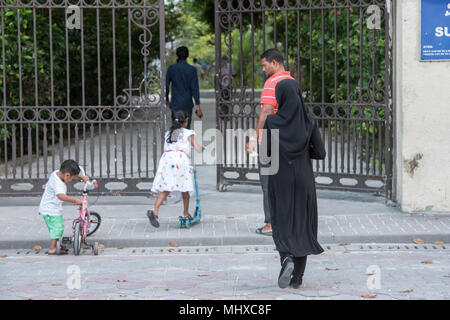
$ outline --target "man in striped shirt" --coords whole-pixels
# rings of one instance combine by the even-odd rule
[[[278,104],[276,100],[275,89],[276,85],[282,80],[287,79],[295,79],[291,76],[289,71],[285,71],[283,54],[275,48],[266,51],[261,55],[263,71],[268,78],[265,83],[261,96],[261,111],[254,136],[252,137],[247,145],[247,152],[252,153],[257,144],[261,144],[262,132],[267,116],[271,114],[275,114],[278,110]],[[260,171],[260,177],[263,193],[265,224],[263,227],[257,229],[256,233],[264,235],[272,236],[272,228],[270,214],[270,208],[268,190],[268,186],[269,180],[267,175],[262,175]],[[263,166],[260,162],[259,164],[259,169]]]

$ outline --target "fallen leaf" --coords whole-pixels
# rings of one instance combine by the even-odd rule
[[[432,264],[432,261],[430,260],[424,260],[426,261],[422,261],[421,263],[426,264]]]
[[[124,246],[120,246],[118,247],[116,248],[118,249],[124,249]]]
[[[59,283],[54,283],[50,285],[54,286],[61,286],[61,284]]]
[[[169,291],[169,289],[167,288],[163,289],[166,291]]]
[[[336,268],[330,268],[326,267],[326,270],[331,271],[336,271],[340,269]]]
[[[445,243],[442,241],[435,241],[434,244],[437,245],[442,245]]]
[[[6,258],[8,256],[6,255],[0,255],[0,258]]]
[[[126,280],[117,280],[117,282],[126,282]]]
[[[103,244],[99,244],[98,247],[100,249],[104,249],[105,247],[105,245]]]
[[[209,275],[206,274],[200,274],[196,276],[200,277],[205,277]]]
[[[413,241],[415,244],[424,244],[425,242],[423,239],[419,238],[414,238]]]
[[[409,290],[400,291],[400,293],[408,293],[413,292],[413,289],[409,289]]]
[[[234,217],[232,216],[228,216],[227,219],[234,219]]]
[[[364,275],[368,276],[372,276],[376,274],[371,273],[367,273]]]
[[[170,246],[174,247],[178,247],[178,243],[176,242],[170,242]]]
[[[122,294],[120,294],[120,297],[126,297],[128,295]]]
[[[342,283],[338,281],[334,283],[337,284],[335,285],[340,284]]]
[[[339,246],[345,246],[349,245],[349,243],[340,243]]]
[[[133,250],[132,253],[136,253],[136,250]]]
[[[42,247],[37,245],[38,246],[35,246],[31,249],[34,251],[38,251],[42,250]]]
[[[24,298],[24,300],[32,300],[32,298]]]
[[[361,295],[361,297],[366,298],[374,298],[378,295],[374,294],[375,295],[367,294],[363,294],[365,295]]]
[[[446,275],[443,277],[450,278],[450,275]]]

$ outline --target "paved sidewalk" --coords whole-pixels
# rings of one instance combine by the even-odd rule
[[[182,202],[176,203],[172,200],[160,209],[160,228],[151,227],[145,213],[154,204],[155,198],[137,197],[114,197],[90,198],[91,203],[96,203],[90,208],[102,216],[102,225],[91,238],[109,247],[149,247],[168,246],[170,242],[176,242],[181,246],[236,245],[252,245],[273,244],[272,238],[255,234],[255,229],[263,225],[264,220],[261,189],[259,187],[239,186],[230,187],[227,192],[219,192],[215,190],[215,184],[206,182],[201,187],[201,206],[204,217],[202,221],[188,229],[178,229],[178,217],[182,212]],[[319,242],[324,243],[411,243],[413,239],[419,237],[428,243],[439,241],[450,243],[450,213],[422,213],[410,214],[402,213],[398,208],[386,206],[383,198],[367,194],[318,190],[319,230]],[[48,232],[42,219],[37,213],[40,198],[0,198],[0,224],[2,228],[0,235],[0,249],[30,248],[36,245],[48,247]],[[65,236],[69,236],[72,221],[78,212],[74,206],[64,206]],[[199,169],[199,177],[208,176],[213,167],[203,167]]]

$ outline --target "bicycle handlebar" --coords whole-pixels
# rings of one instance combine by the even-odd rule
[[[93,181],[89,181],[84,184],[83,191],[85,192],[89,190],[92,190],[98,188],[98,184],[96,180],[91,180]]]

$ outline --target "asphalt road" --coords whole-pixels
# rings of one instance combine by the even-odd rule
[[[309,257],[303,285],[300,289],[280,289],[277,285],[277,278],[280,268],[278,254],[271,245],[257,246],[136,248],[107,248],[100,251],[100,256],[93,256],[88,249],[79,256],[47,256],[43,251],[21,250],[0,250],[0,299],[178,299],[296,299],[300,300],[319,299],[450,299],[450,257],[446,246],[425,245],[365,244],[352,244],[347,246],[325,245],[326,250],[323,254]]]

